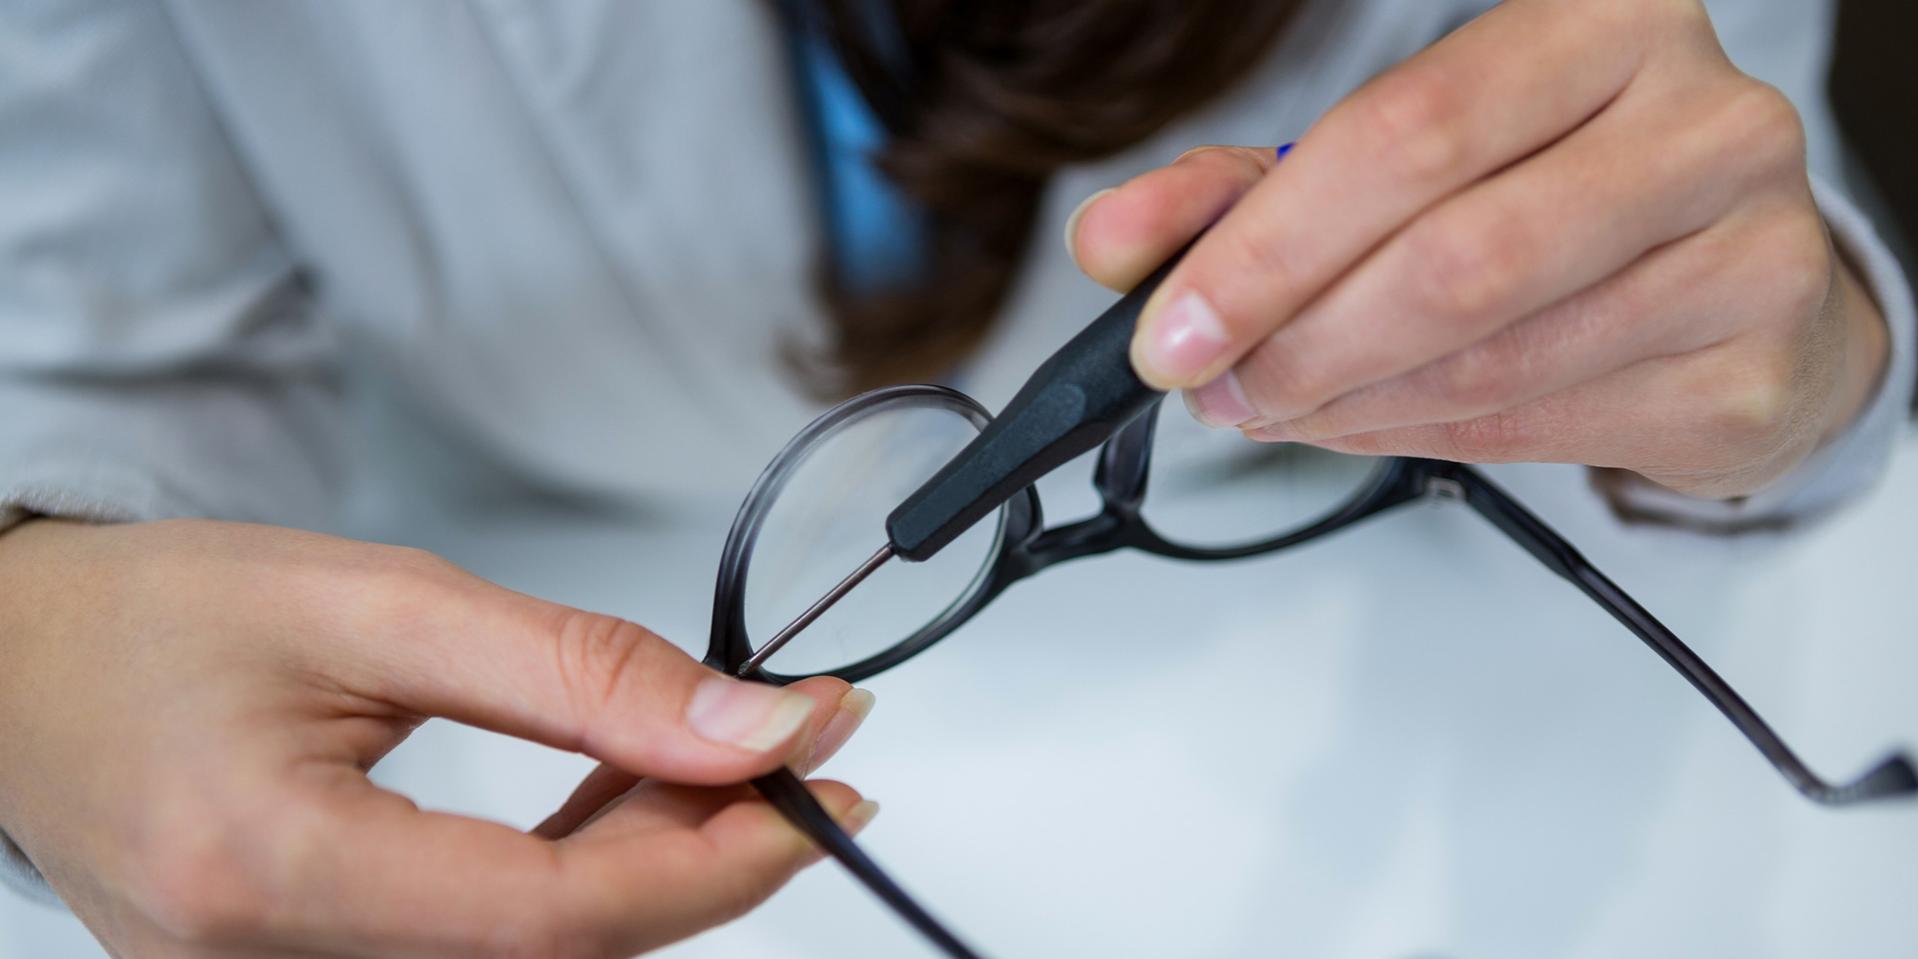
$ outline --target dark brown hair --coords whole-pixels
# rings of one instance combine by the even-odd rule
[[[826,393],[846,393],[886,383],[937,376],[981,341],[1003,303],[1030,240],[1036,209],[1049,176],[1062,166],[1108,156],[1142,140],[1223,92],[1261,62],[1299,0],[820,0],[814,10],[843,63],[891,138],[876,163],[929,217],[930,264],[913,282],[876,293],[846,289],[828,268],[819,271],[821,289],[834,323],[824,355],[800,358],[812,382]]]

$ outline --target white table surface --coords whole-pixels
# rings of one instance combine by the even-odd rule
[[[885,805],[862,841],[910,888],[988,956],[1123,956],[1462,959],[1781,957],[1911,958],[1918,948],[1918,806],[1832,812],[1798,798],[1715,712],[1632,636],[1458,504],[1410,507],[1302,550],[1245,563],[1200,566],[1119,554],[1067,564],[1021,584],[937,650],[869,683],[880,703],[865,729],[827,770]],[[1895,744],[1918,744],[1918,442],[1908,439],[1883,487],[1868,501],[1807,533],[1724,541],[1616,526],[1571,468],[1522,466],[1494,473],[1714,664],[1821,773],[1848,777]],[[556,600],[621,613],[703,652],[715,562],[729,515],[680,516],[669,527],[545,509],[436,510],[411,502],[402,521],[370,519],[382,538],[428,546],[499,582]],[[377,775],[425,804],[531,825],[557,804],[590,765],[582,759],[435,722],[394,753]],[[933,952],[830,863],[811,870],[754,915],[660,953],[674,959],[933,956]],[[70,916],[0,896],[0,957],[101,956]],[[1048,511],[1057,519],[1085,504],[1083,472],[1049,483]]]

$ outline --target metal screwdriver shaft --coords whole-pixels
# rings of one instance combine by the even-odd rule
[[[796,635],[810,625],[894,555],[892,547],[890,543],[880,549],[750,656],[735,672],[742,677],[758,668]]]

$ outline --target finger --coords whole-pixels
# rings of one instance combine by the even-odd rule
[[[1520,0],[1505,3],[1353,94],[1308,131],[1281,168],[1262,180],[1195,247],[1147,305],[1133,343],[1133,360],[1143,378],[1159,388],[1184,388],[1208,382],[1412,217],[1462,187],[1551,143],[1583,123],[1626,87],[1640,64],[1645,27],[1635,5],[1579,4]]]
[[[580,894],[562,866],[557,846],[501,824],[448,814],[421,811],[403,797],[378,789],[349,767],[334,767],[335,780],[317,795],[307,794],[282,804],[290,824],[272,836],[273,868],[249,885],[271,906],[267,927],[247,938],[257,940],[264,935],[351,955],[496,955],[522,945],[571,911]]]
[[[817,703],[806,733],[794,740],[786,764],[801,776],[809,775],[841,748],[869,713],[875,700],[870,691],[846,687],[843,682],[827,677],[813,677],[787,687],[811,696]],[[642,779],[610,764],[602,764],[586,776],[560,809],[531,831],[537,836],[555,840],[574,833],[628,794]]]
[[[1188,151],[1169,164],[1136,177],[1121,186],[1089,197],[1069,221],[1066,240],[1068,250],[1083,272],[1102,285],[1119,292],[1128,291],[1205,228],[1215,222],[1278,162],[1272,149],[1204,145]]]
[[[1707,227],[1757,191],[1776,163],[1752,145],[1790,106],[1773,104],[1769,95],[1753,96],[1728,109],[1717,104],[1694,112],[1673,112],[1633,102],[1631,93],[1602,116],[1546,151],[1446,201],[1400,231],[1333,288],[1253,349],[1234,370],[1240,393],[1262,423],[1302,417],[1342,394],[1424,365],[1604,280],[1638,260],[1646,251]]]
[[[477,956],[547,954],[624,956],[660,945],[736,915],[767,896],[810,858],[810,844],[766,805],[725,786],[727,800],[684,828],[619,832],[553,844],[501,825],[442,813],[421,812],[403,798],[380,790],[363,780],[340,784],[321,802],[304,806],[303,827],[281,844],[282,865],[266,899],[285,911],[272,917],[273,931],[287,939],[349,954]],[[826,809],[844,822],[860,801],[857,793],[840,783],[815,783],[812,787]]]
[[[621,799],[642,781],[641,777],[609,764],[601,763],[586,776],[558,809],[530,831],[533,836],[554,841],[572,835],[616,801]]]
[[[819,851],[767,803],[756,797],[682,787],[662,787],[672,811],[650,808],[651,802],[622,808],[593,827],[596,833],[566,842],[569,865],[581,876],[583,885],[601,894],[586,903],[580,922],[608,945],[607,954],[624,956],[647,950],[735,918],[767,899],[803,867],[819,859]],[[813,780],[808,787],[846,832],[857,834],[878,810],[844,784]],[[617,818],[643,809],[653,816],[645,829]]]
[[[840,751],[869,715],[877,699],[869,690],[854,688],[847,691],[812,741],[805,755],[791,765],[802,777],[814,773]]]
[[[1620,466],[1613,457],[1627,453],[1624,441],[1608,441],[1598,423],[1616,423],[1637,412],[1632,442],[1638,442],[1676,425],[1665,415],[1666,407],[1650,403],[1642,410],[1636,404],[1666,396],[1661,378],[1686,358],[1669,357],[1649,360],[1604,377],[1509,409],[1465,420],[1395,428],[1316,440],[1313,445],[1355,455],[1419,457],[1473,463],[1542,462],[1579,462],[1596,466]],[[1628,385],[1654,391],[1632,396]],[[1254,438],[1267,438],[1255,430]]]
[[[1802,376],[1791,353],[1766,344],[1734,341],[1687,354],[1650,359],[1572,388],[1491,415],[1456,422],[1400,428],[1318,441],[1313,445],[1351,454],[1408,456],[1481,463],[1558,462],[1628,469],[1693,496],[1720,497],[1748,494],[1764,476],[1775,476],[1809,451],[1803,443],[1779,443],[1779,434],[1794,421],[1805,420],[1793,383]]]
[[[319,614],[336,616],[335,632],[353,643],[345,662],[325,663],[326,674],[340,676],[357,693],[411,712],[443,717],[593,756],[632,773],[694,783],[735,783],[778,767],[819,704],[807,693],[735,680],[710,670],[652,632],[620,619],[552,604],[496,586],[423,554],[397,553],[383,567],[359,569],[355,601]]]
[[[642,778],[612,764],[602,764],[586,776],[561,808],[531,831],[542,838],[556,839],[571,834],[636,785]],[[788,766],[797,764],[817,749],[823,731],[832,725],[848,699],[858,699],[846,684],[830,677],[815,677],[792,684],[788,689],[807,694],[814,700],[815,706],[804,733],[793,740],[788,749]],[[870,694],[866,693],[864,699],[869,702]]]
[[[655,780],[644,780],[633,787],[584,825],[570,841],[588,842],[666,829],[698,827],[722,809],[735,802],[753,799],[758,795],[750,785],[715,787],[678,786]]]
[[[1798,228],[1789,217],[1740,217],[1650,252],[1636,264],[1593,287],[1424,366],[1348,393],[1304,416],[1254,428],[1247,434],[1263,440],[1305,442],[1407,426],[1467,420],[1509,409],[1650,358],[1690,353],[1734,336],[1742,319],[1757,314],[1790,292],[1779,288],[1780,264],[1748,255],[1752,249],[1770,249]]]

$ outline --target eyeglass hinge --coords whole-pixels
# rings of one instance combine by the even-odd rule
[[[1465,489],[1462,483],[1454,477],[1439,475],[1431,475],[1426,478],[1426,491],[1440,498],[1452,500],[1463,500],[1465,496]]]

